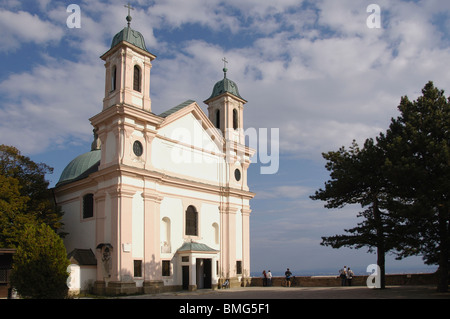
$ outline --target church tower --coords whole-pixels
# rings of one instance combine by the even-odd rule
[[[245,146],[244,123],[243,114],[244,106],[247,102],[240,94],[237,84],[227,77],[226,59],[224,57],[224,66],[223,70],[224,74],[224,78],[216,83],[213,88],[211,96],[203,102],[208,105],[208,117],[213,124],[222,134],[224,138],[224,151],[228,168],[227,187],[232,187],[244,190],[248,190],[247,179],[247,169],[250,164],[250,159],[253,154],[248,147]]]
[[[227,73],[228,69],[225,67],[223,68],[224,76],[223,80],[217,82],[214,87],[211,96],[203,102],[208,105],[208,114],[210,121],[214,124],[216,128],[220,130],[227,141],[231,141],[243,145],[245,142],[243,131],[243,105],[248,102],[240,96],[237,84],[231,80],[227,78]],[[227,63],[225,58],[222,60]]]
[[[130,28],[131,16],[127,15],[128,26],[114,36],[110,50],[100,57],[105,61],[106,74],[105,89],[105,97],[103,103],[104,110],[116,104],[125,104],[137,107],[146,111],[151,111],[150,87],[150,75],[151,63],[156,57],[147,50],[144,39],[141,33]]]

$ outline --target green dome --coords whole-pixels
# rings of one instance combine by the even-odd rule
[[[148,51],[146,47],[144,38],[141,33],[128,27],[125,27],[125,28],[115,35],[112,41],[111,48],[112,48],[122,41],[125,41],[138,47],[139,48],[148,52]]]
[[[223,80],[219,81],[215,84],[211,95],[207,100],[209,100],[225,93],[229,93],[245,101],[245,99],[240,96],[237,84],[231,80],[227,78],[226,79],[226,74]]]
[[[98,171],[98,166],[100,162],[101,156],[101,150],[93,150],[93,151],[83,154],[77,157],[68,164],[63,171],[59,180],[56,186],[60,186],[67,183],[75,181],[80,180],[88,176],[92,173]]]

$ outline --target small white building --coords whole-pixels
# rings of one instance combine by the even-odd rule
[[[129,25],[114,36],[110,50],[101,56],[105,66],[105,95],[101,112],[89,119],[95,132],[91,151],[77,157],[65,168],[55,189],[56,200],[65,213],[63,219],[67,236],[64,241],[68,252],[90,250],[95,256],[94,292],[101,294],[115,294],[141,292],[155,292],[180,289],[216,288],[227,278],[232,285],[246,285],[250,272],[249,230],[250,202],[254,195],[247,186],[247,170],[254,151],[245,145],[243,130],[244,99],[240,95],[236,83],[228,79],[224,67],[224,78],[214,85],[211,96],[204,101],[208,111],[206,115],[195,101],[187,100],[159,115],[152,113],[150,93],[150,73],[155,56],[147,50],[143,36]],[[84,284],[84,265],[80,265],[80,290]]]
[[[68,254],[68,258],[70,263],[67,270],[70,275],[67,282],[69,287],[69,292],[73,294],[88,293],[93,293],[94,282],[96,281],[97,258],[91,249],[74,249]]]

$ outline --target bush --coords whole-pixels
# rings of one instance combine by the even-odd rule
[[[69,262],[67,258],[66,250],[62,240],[48,225],[44,224],[39,225],[30,224],[26,225],[14,258],[13,269],[11,277],[11,284],[18,292],[21,297],[26,298],[53,299],[67,298],[68,288],[66,282],[69,275],[67,269]]]

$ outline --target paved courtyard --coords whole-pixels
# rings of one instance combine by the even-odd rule
[[[383,290],[357,286],[359,287],[254,287],[250,287],[219,290],[200,290],[192,292],[184,291],[158,294],[127,296],[121,297],[121,299],[241,299],[252,299],[256,300],[267,299],[450,299],[450,293],[438,293],[435,286],[390,286]]]

